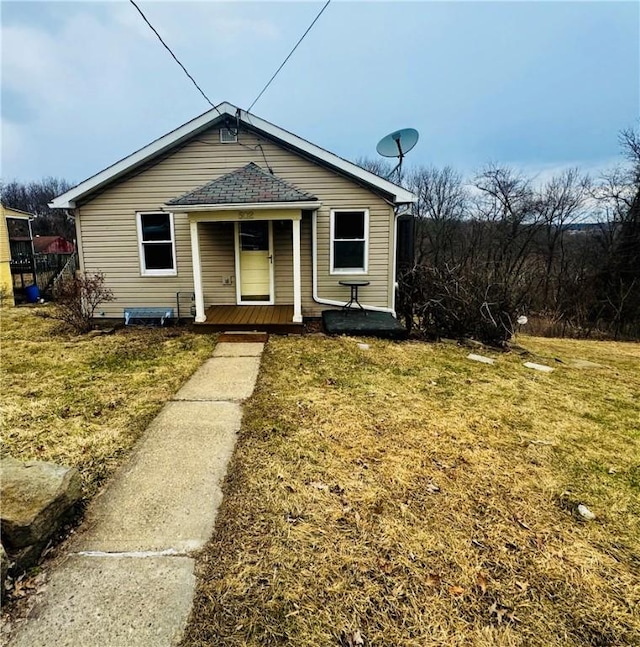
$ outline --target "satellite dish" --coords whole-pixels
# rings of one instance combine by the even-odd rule
[[[390,179],[397,171],[399,181],[400,180],[402,163],[404,156],[417,144],[419,137],[418,131],[412,128],[405,128],[393,132],[381,139],[378,143],[376,149],[379,154],[384,157],[395,157],[399,160],[397,165],[389,174],[386,179]]]
[[[387,157],[396,157],[401,158],[412,149],[413,149],[417,142],[419,137],[418,131],[412,128],[405,128],[393,132],[381,139],[377,145],[376,151],[382,156]]]

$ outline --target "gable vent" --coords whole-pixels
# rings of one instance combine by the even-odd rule
[[[237,132],[229,128],[223,127],[220,130],[220,143],[230,143],[237,142]]]

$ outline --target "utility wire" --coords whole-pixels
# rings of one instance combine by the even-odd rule
[[[249,107],[247,112],[250,112],[252,108],[257,102],[293,54],[303,40],[313,27],[332,0],[328,0],[296,44],[273,75],[253,102]]]
[[[186,75],[204,98],[209,104],[213,108],[217,111],[220,116],[222,115],[215,105],[212,102],[185,67],[176,56],[157,31],[134,0],[129,0],[149,27],[154,33],[165,48],[176,62],[182,69]]]

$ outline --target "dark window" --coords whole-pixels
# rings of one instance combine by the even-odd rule
[[[333,213],[333,265],[332,270],[345,272],[350,271],[363,272],[366,268],[366,215],[364,211],[340,211]]]
[[[139,215],[139,220],[142,251],[143,273],[174,273],[175,266],[173,232],[171,215],[166,213],[148,213]]]

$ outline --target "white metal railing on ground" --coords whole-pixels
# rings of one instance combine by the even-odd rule
[[[60,281],[69,276],[73,276],[78,269],[78,255],[75,253],[71,255],[66,263],[55,278],[52,283],[52,292],[54,293]]]

